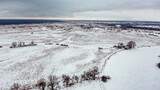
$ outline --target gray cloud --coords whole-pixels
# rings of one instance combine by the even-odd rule
[[[60,18],[71,17],[75,16],[72,14],[80,12],[94,11],[95,12],[102,11],[110,11],[115,10],[119,11],[124,10],[128,11],[133,10],[145,9],[160,10],[160,0],[121,0],[0,0],[0,17],[56,17]]]

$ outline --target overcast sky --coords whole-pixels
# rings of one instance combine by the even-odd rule
[[[0,0],[0,18],[59,18],[80,19],[107,20],[145,20],[160,21],[160,0]]]

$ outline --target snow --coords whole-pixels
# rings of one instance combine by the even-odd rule
[[[46,31],[51,30],[46,28],[47,27],[42,27],[42,30]]]
[[[159,87],[160,79],[160,72],[158,68],[156,65],[159,61],[160,63],[160,59],[158,56],[160,53],[160,47],[158,46],[159,47],[142,48],[132,49],[134,50],[123,51],[113,55],[107,62],[107,64],[102,74],[103,75],[108,75],[112,78],[107,83],[103,83],[103,82],[96,80],[98,81],[88,82],[84,82],[84,84],[80,85],[79,84],[69,89],[72,90],[113,90],[160,90],[160,85]]]
[[[160,90],[160,72],[156,65],[160,60],[158,57],[158,56],[160,53],[160,47],[151,47],[149,48],[144,48],[136,49],[128,51],[124,51],[120,53],[118,53],[112,57],[110,59],[107,63],[106,67],[103,74],[106,74],[111,76],[111,80],[106,84],[107,90]]]
[[[155,63],[159,62],[157,57],[159,53],[159,47],[154,47],[160,45],[160,37],[151,37],[143,33],[127,32],[121,32],[102,30],[98,28],[95,30],[84,30],[78,27],[75,28],[69,32],[58,28],[55,30],[51,30],[40,24],[35,27],[31,29],[17,29],[9,28],[12,26],[6,26],[0,27],[0,45],[4,46],[0,50],[0,89],[4,90],[8,90],[10,86],[17,82],[23,85],[26,84],[35,84],[39,79],[43,78],[47,79],[49,75],[55,75],[59,77],[63,74],[71,75],[80,75],[85,71],[95,66],[99,67],[100,70],[102,70],[102,75],[109,75],[112,79],[106,83],[100,82],[102,81],[85,82],[66,89],[71,90],[83,90],[81,89],[92,90],[90,89],[97,90],[107,88],[107,90],[118,90],[122,88],[122,90],[132,90],[133,86],[137,85],[136,90],[140,87],[146,86],[143,90],[147,88],[151,89],[154,83],[155,90],[159,88],[156,83],[159,83],[159,73]],[[131,40],[135,41],[137,45],[137,49],[127,51],[119,50],[112,47],[120,42],[126,43]],[[12,42],[19,42],[23,40],[27,44],[33,41],[37,44],[37,46],[29,47],[13,48],[9,48]],[[66,26],[62,23],[52,24],[57,26]],[[67,47],[56,45],[57,44],[66,44],[69,46]],[[44,44],[52,42],[54,45],[46,45]],[[97,47],[102,47],[103,49],[99,51]],[[148,48],[141,48],[145,46],[152,46]],[[69,23],[66,25],[75,26]],[[116,54],[114,53],[121,51],[123,51]],[[153,78],[157,80],[152,81]],[[109,61],[108,62],[109,57],[111,57]],[[147,74],[148,76],[143,75]],[[141,78],[143,77],[148,79]],[[107,60],[107,64],[105,61]],[[126,84],[131,83],[128,85]],[[33,34],[30,33],[33,32]],[[149,81],[150,85],[148,83]]]

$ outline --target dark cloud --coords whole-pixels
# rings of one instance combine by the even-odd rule
[[[73,13],[78,12],[95,11],[108,10],[127,10],[146,9],[160,9],[160,0],[121,0],[0,0],[0,17],[72,17],[73,15]],[[2,13],[3,12],[5,13]]]

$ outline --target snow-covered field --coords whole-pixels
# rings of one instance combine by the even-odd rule
[[[160,48],[159,46],[157,47],[149,47],[143,48],[127,51],[122,52],[115,55],[108,61],[106,67],[104,71],[104,74],[110,74],[108,75],[112,76],[112,80],[109,81],[106,85],[107,89],[110,90],[159,90],[160,88],[160,71],[155,64],[160,62],[160,58],[158,58],[158,56],[160,53]]]
[[[4,90],[8,90],[13,83],[28,84],[35,84],[39,79],[43,78],[47,79],[49,75],[55,75],[59,77],[63,74],[74,75],[79,75],[85,71],[96,66],[99,68],[102,75],[109,75],[112,79],[106,83],[98,81],[88,82],[81,83],[69,88],[63,88],[69,90],[102,90],[100,89],[107,90],[159,90],[160,88],[158,85],[160,82],[160,72],[156,65],[160,60],[157,55],[160,55],[160,37],[150,36],[146,34],[137,32],[131,32],[121,31],[121,32],[98,29],[85,30],[75,26],[71,31],[66,31],[62,29],[53,30],[49,29],[42,25],[39,27],[35,27],[31,29],[16,28],[14,29],[9,26],[0,26],[0,43],[3,47],[0,50],[0,89]],[[113,46],[120,42],[126,43],[131,40],[136,42],[137,45],[135,49],[126,51],[118,49],[113,48]],[[33,41],[38,45],[36,46],[25,47],[15,48],[9,48],[12,42],[20,42],[21,40],[27,44]],[[65,44],[70,45],[67,47],[57,45],[55,44]],[[54,45],[46,45],[46,43],[50,43],[51,41]],[[99,51],[97,47],[102,47],[103,49]],[[56,24],[58,25],[65,26],[65,24]],[[33,32],[33,34],[30,33]]]

